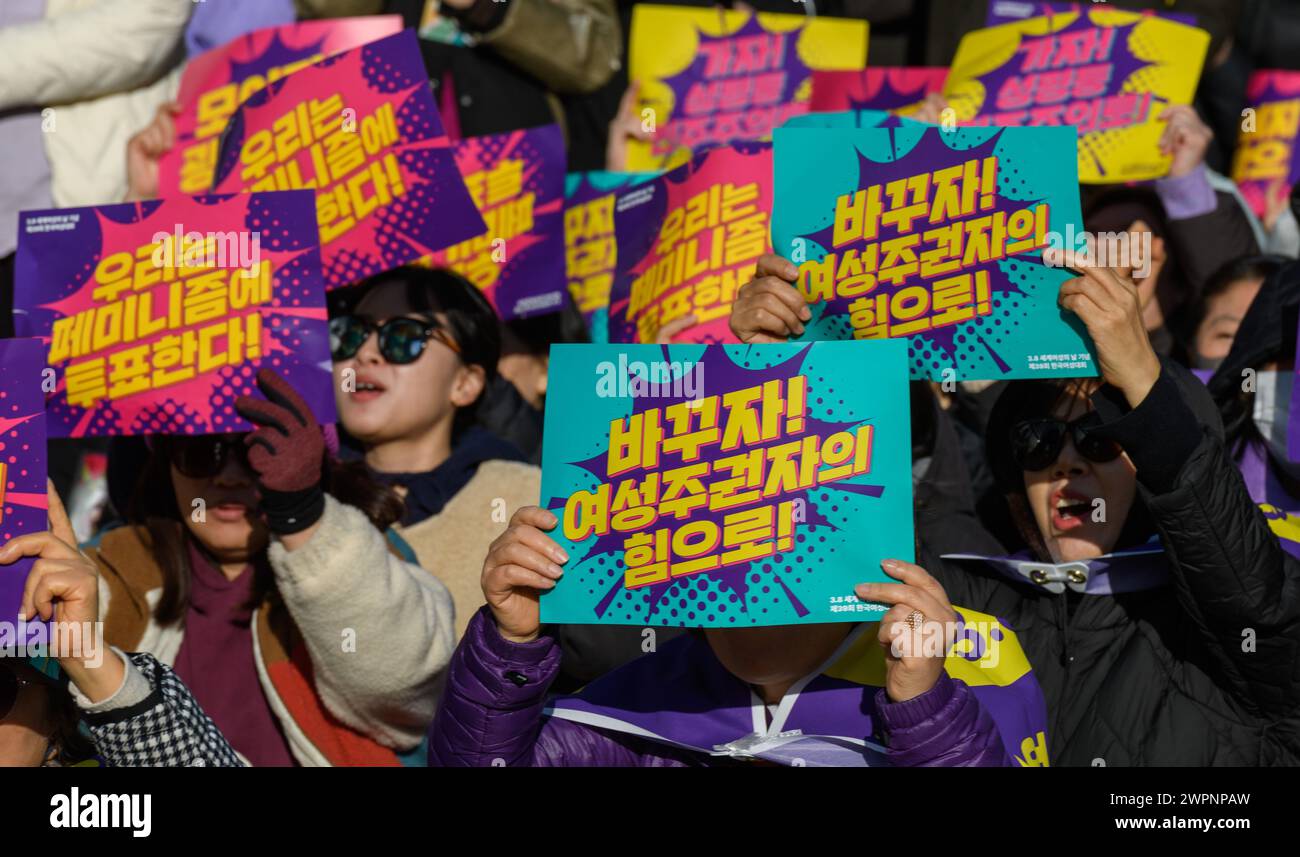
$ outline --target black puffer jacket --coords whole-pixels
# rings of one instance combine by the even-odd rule
[[[1128,521],[1153,524],[1165,547],[1171,574],[1169,586],[1121,595],[1052,594],[1029,583],[1014,583],[979,563],[954,563],[923,556],[953,602],[998,615],[1015,627],[1045,694],[1049,712],[1048,752],[1053,765],[1267,765],[1300,763],[1300,566],[1281,550],[1222,445],[1222,429],[1211,400],[1201,384],[1182,368],[1167,363],[1154,389],[1137,408],[1129,410],[1109,387],[1092,397],[1107,434],[1122,445],[1136,466],[1141,504]],[[990,440],[1005,436],[1009,425],[995,414],[990,423]],[[990,459],[1005,458],[1006,441],[990,444]],[[1139,528],[1125,526],[1130,544]]]

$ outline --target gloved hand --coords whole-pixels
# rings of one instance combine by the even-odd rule
[[[325,456],[325,439],[307,404],[285,379],[269,368],[261,368],[255,378],[266,400],[241,395],[235,404],[236,412],[258,427],[246,436],[249,462],[257,474],[262,510],[273,533],[283,535],[299,532],[313,526],[323,515],[325,506],[322,479]]]

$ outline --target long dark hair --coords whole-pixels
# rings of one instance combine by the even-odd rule
[[[146,543],[161,571],[163,585],[160,599],[154,611],[155,621],[164,626],[182,620],[189,605],[192,570],[188,549],[190,535],[177,504],[165,438],[159,437],[135,488],[127,512],[127,523],[143,529]],[[401,519],[405,504],[393,490],[372,478],[362,461],[344,463],[329,459],[323,466],[323,488],[340,502],[360,509],[381,533]],[[250,605],[258,605],[268,597],[277,598],[273,580],[261,563],[254,563],[255,572]]]
[[[82,730],[81,711],[72,695],[65,686],[49,680],[46,684],[47,692],[47,718],[52,722],[53,730],[50,739],[54,752],[53,761],[60,765],[72,765],[91,759],[95,756],[95,747]]]

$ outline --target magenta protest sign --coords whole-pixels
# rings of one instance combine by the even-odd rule
[[[46,433],[44,403],[41,387],[45,353],[42,343],[35,339],[0,340],[0,544],[6,544],[15,537],[47,529],[48,500],[46,485]],[[25,626],[17,621],[26,579],[35,558],[23,558],[9,565],[0,565],[0,652],[8,652],[42,640],[45,623],[38,621]]]
[[[230,117],[248,96],[285,76],[331,55],[395,33],[403,28],[400,15],[310,20],[252,31],[190,60],[182,73],[177,98],[181,110],[175,118],[176,142],[159,163],[159,184],[162,196],[200,194],[211,190],[217,159],[219,138]]]
[[[47,405],[50,434],[56,438],[160,433],[195,434],[246,431],[251,427],[233,411],[235,398],[255,392],[253,377],[260,366],[274,367],[307,400],[319,422],[332,422],[335,416],[327,321],[313,195],[307,190],[172,199],[131,204],[25,212],[20,217],[14,298],[16,327],[21,335],[43,337],[54,376]]]
[[[815,112],[830,112],[868,110],[895,110],[909,107],[923,100],[928,94],[941,92],[948,73],[947,67],[872,67],[857,71],[813,71],[812,78],[811,110]]]
[[[563,214],[566,164],[563,134],[556,124],[523,130],[463,139],[454,144],[455,160],[487,229],[481,234],[432,255],[431,264],[453,268],[482,289],[504,320],[559,311],[566,292],[564,218]]]
[[[1272,70],[1255,72],[1250,78],[1247,90],[1248,110],[1244,112],[1232,166],[1232,177],[1256,216],[1265,217],[1271,199],[1280,205],[1288,198],[1291,186],[1300,178],[1300,161],[1297,157],[1296,139],[1300,134],[1300,72]]]
[[[449,140],[435,106],[414,32],[404,32],[333,56],[282,79],[251,95],[233,116],[221,144],[216,173],[217,191],[230,192],[315,188],[326,289],[339,287],[412,261],[486,230],[457,168]]]
[[[772,209],[772,145],[749,142],[700,151],[689,163],[619,194],[614,203],[614,233],[617,243],[615,274],[609,302],[609,341],[616,343],[655,343],[661,328],[695,319],[672,338],[674,342],[737,343],[729,327],[730,308],[740,287],[752,279],[759,256],[770,251],[769,214]]]

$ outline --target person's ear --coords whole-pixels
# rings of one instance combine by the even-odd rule
[[[547,392],[549,372],[549,354],[541,356],[540,360],[541,364],[541,370],[536,384],[537,394],[540,399],[544,400]]]
[[[459,368],[453,381],[450,399],[452,404],[459,409],[472,405],[482,394],[486,385],[486,373],[482,366],[475,364],[466,364]]]

